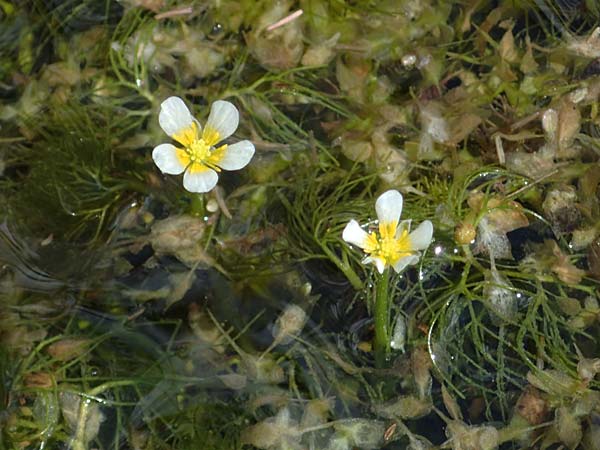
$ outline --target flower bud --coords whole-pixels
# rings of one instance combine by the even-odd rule
[[[454,239],[457,244],[464,245],[470,244],[474,242],[477,234],[475,227],[472,223],[464,222],[460,222],[455,229]]]

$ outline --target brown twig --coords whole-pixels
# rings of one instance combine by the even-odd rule
[[[302,15],[304,10],[300,9],[299,9],[289,15],[274,23],[269,26],[265,29],[269,32],[274,30],[291,22]]]
[[[155,15],[155,19],[158,20],[175,17],[184,15],[188,15],[192,13],[194,9],[190,6],[187,7],[185,7],[168,11]]]

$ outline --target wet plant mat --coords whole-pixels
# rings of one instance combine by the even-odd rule
[[[597,288],[600,281],[600,7],[591,0],[454,1],[430,0],[358,1],[285,0],[221,1],[128,0],[0,1],[0,449],[415,449],[600,449],[600,301]],[[212,185],[198,183],[207,168],[215,172]]]

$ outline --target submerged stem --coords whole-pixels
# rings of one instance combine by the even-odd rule
[[[391,269],[387,268],[383,273],[379,279],[376,286],[375,313],[375,350],[376,364],[377,368],[382,368],[387,360],[389,352],[389,282]]]
[[[323,251],[329,258],[344,274],[348,280],[352,285],[356,289],[360,289],[363,287],[363,283],[359,276],[356,273],[348,262],[347,257],[345,257],[343,261],[333,252],[325,245],[321,244]]]
[[[199,217],[205,215],[205,199],[203,194],[191,194],[190,197],[190,202],[189,211],[191,215]]]

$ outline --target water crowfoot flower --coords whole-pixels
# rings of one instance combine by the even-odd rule
[[[373,263],[381,275],[376,284],[374,316],[375,326],[375,355],[377,367],[383,367],[387,360],[391,344],[389,325],[390,325],[389,290],[390,270],[385,270],[389,265],[397,272],[401,272],[407,265],[414,264],[419,260],[420,250],[426,249],[432,240],[433,228],[431,221],[423,221],[411,234],[410,229],[410,221],[400,221],[403,202],[402,194],[395,190],[389,190],[380,195],[376,201],[375,207],[378,219],[378,232],[366,233],[356,220],[351,220],[344,229],[342,236],[345,241],[361,248],[368,255],[362,260],[363,264]]]
[[[363,264],[373,263],[381,274],[390,265],[396,272],[400,272],[408,265],[414,264],[419,260],[420,250],[426,249],[432,240],[433,228],[432,223],[427,220],[422,223],[410,234],[410,220],[400,221],[403,202],[402,194],[395,190],[389,190],[379,196],[375,204],[379,225],[379,233],[374,232],[368,233],[364,231],[356,220],[352,220],[346,225],[342,236],[345,241],[361,248],[368,255],[362,260]]]
[[[162,102],[159,117],[159,124],[166,134],[183,146],[183,148],[177,147],[171,144],[160,144],[153,149],[152,158],[160,170],[166,174],[178,175],[184,173],[183,182],[184,188],[190,192],[201,193],[208,192],[214,188],[218,179],[218,173],[222,170],[239,170],[248,164],[255,152],[254,145],[246,139],[231,145],[224,144],[218,147],[216,145],[233,134],[238,127],[239,119],[239,113],[235,106],[230,102],[219,100],[212,104],[207,122],[203,130],[200,124],[192,115],[181,98],[172,96]]]

